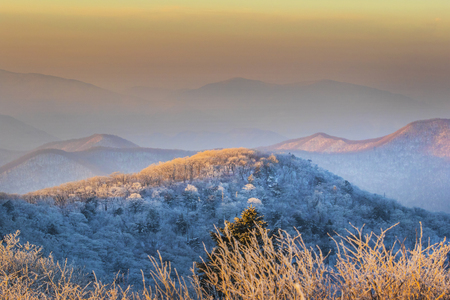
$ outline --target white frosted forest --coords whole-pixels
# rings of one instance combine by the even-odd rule
[[[348,235],[347,229],[354,232],[352,225],[358,228],[364,227],[363,232],[378,232],[399,223],[388,232],[386,238],[387,246],[398,240],[408,248],[413,248],[420,231],[420,221],[422,225],[424,240],[435,243],[450,235],[450,216],[443,213],[433,213],[417,208],[406,208],[394,200],[360,190],[357,186],[305,160],[289,155],[271,155],[242,148],[205,151],[192,156],[152,165],[138,173],[130,174],[117,174],[75,182],[19,196],[1,195],[0,206],[0,232],[2,236],[20,230],[20,239],[43,247],[44,254],[52,253],[55,259],[80,267],[93,280],[93,271],[97,277],[109,283],[118,275],[117,282],[138,287],[142,284],[142,269],[147,278],[152,266],[148,256],[161,256],[164,261],[171,262],[182,276],[189,275],[194,261],[200,262],[199,256],[205,257],[204,246],[209,252],[214,245],[209,232],[240,215],[249,206],[255,207],[263,216],[272,232],[279,228],[294,236],[297,229],[308,247],[319,246],[324,254],[329,254],[325,260],[326,265],[333,266],[336,260],[336,246],[331,237],[337,238],[336,234]]]

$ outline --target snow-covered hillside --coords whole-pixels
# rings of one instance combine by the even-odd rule
[[[23,193],[67,182],[84,179],[94,176],[98,172],[95,167],[79,161],[74,157],[62,151],[52,150],[40,151],[24,158],[21,162],[15,161],[0,168],[0,191],[8,193]]]
[[[358,227],[365,225],[365,230],[379,232],[379,228],[387,228],[399,222],[389,233],[385,243],[390,244],[395,240],[403,241],[407,248],[413,245],[420,230],[420,221],[423,225],[424,240],[430,239],[432,243],[450,236],[450,215],[431,213],[421,209],[407,208],[390,199],[363,191],[346,180],[320,168],[308,161],[289,155],[274,156],[242,148],[201,152],[189,158],[181,158],[151,166],[135,174],[93,178],[43,190],[23,196],[25,201],[3,194],[0,201],[0,234],[6,234],[20,229],[22,240],[44,246],[46,253],[52,252],[57,259],[68,258],[69,263],[85,267],[87,271],[93,270],[99,278],[111,279],[119,272],[124,283],[139,285],[142,281],[140,270],[147,270],[151,268],[147,255],[157,256],[159,252],[165,261],[170,261],[182,275],[188,274],[193,261],[199,261],[199,255],[203,253],[202,242],[208,250],[214,245],[208,232],[241,214],[246,207],[253,205],[261,212],[272,230],[277,227],[292,233],[298,229],[309,246],[319,245],[324,253],[331,251],[328,260],[330,264],[335,259],[334,243],[328,235],[346,234],[346,229],[352,230],[350,223]]]
[[[432,119],[414,122],[387,136],[373,140],[353,141],[321,134],[317,134],[311,137],[288,141],[261,149],[271,152],[292,153],[305,159],[310,159],[321,167],[347,179],[365,190],[394,198],[404,205],[411,207],[415,206],[434,211],[441,211],[450,212],[450,154],[450,119]]]
[[[415,154],[419,154],[442,158],[450,159],[450,119],[431,119],[429,120],[424,120],[411,123],[392,134],[384,137],[373,146],[374,147],[386,149],[391,151],[408,152]]]
[[[55,149],[50,149],[38,150],[27,154],[7,164],[0,168],[0,192],[23,194],[73,181],[81,180],[96,176],[104,176],[115,172],[128,173],[136,172],[152,164],[173,159],[177,157],[182,157],[193,154],[193,152],[177,150],[156,149],[144,148],[124,148],[126,149],[97,147],[88,150],[75,152],[67,152]]]

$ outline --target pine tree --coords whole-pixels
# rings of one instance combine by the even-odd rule
[[[241,246],[246,247],[248,246],[254,233],[260,244],[262,245],[262,241],[261,232],[257,229],[259,227],[267,231],[267,222],[263,221],[263,216],[253,207],[251,206],[244,211],[243,211],[240,218],[235,218],[233,222],[225,221],[225,228],[218,228],[218,232],[209,232],[216,245],[208,256],[205,262],[199,263],[196,264],[201,285],[206,290],[213,292],[214,291],[214,287],[208,285],[207,278],[205,274],[209,267],[214,272],[218,275],[220,281],[221,272],[219,267],[212,265],[216,260],[215,258],[220,252],[219,240],[225,241],[228,248],[231,249],[234,241],[238,241]],[[231,235],[231,239],[228,238],[225,233],[227,230]]]
[[[240,218],[235,218],[233,222],[225,221],[225,228],[218,228],[221,234],[221,238],[225,240],[225,231],[228,229],[234,239],[235,239],[242,245],[247,246],[252,236],[252,232],[256,231],[255,232],[258,239],[260,236],[260,232],[256,229],[259,227],[266,229],[268,224],[263,220],[263,216],[252,206],[243,211]],[[218,238],[217,233],[212,233],[212,236],[217,245]]]

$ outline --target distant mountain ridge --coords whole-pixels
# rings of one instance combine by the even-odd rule
[[[115,172],[128,173],[137,172],[152,164],[194,154],[195,152],[189,151],[164,149],[142,148],[135,144],[118,136],[106,134],[96,134],[85,138],[48,143],[34,150],[27,153],[0,149],[0,192],[20,194],[65,183],[84,179],[95,176],[104,176]]]
[[[226,132],[234,128],[255,128],[277,132],[285,136],[305,136],[318,131],[334,135],[343,134],[349,138],[356,139],[366,136],[382,136],[411,121],[439,116],[446,117],[444,109],[433,107],[405,96],[364,86],[329,80],[324,80],[291,84],[276,84],[242,78],[234,78],[220,82],[207,84],[197,89],[170,90],[140,87],[132,88],[121,94],[79,81],[38,74],[23,74],[4,71],[0,71],[0,105],[2,113],[16,116],[30,124],[60,138],[65,139],[91,135],[98,132],[108,132],[122,137],[139,144],[137,137],[150,136],[156,133],[171,135],[185,131],[200,132],[206,129],[211,132]],[[225,147],[236,146],[231,144]]]
[[[430,119],[413,122],[386,136],[371,140],[353,141],[320,133],[307,137],[287,141],[260,149],[271,152],[292,153],[299,157],[312,160],[317,165],[347,179],[359,187],[368,191],[396,199],[404,205],[421,207],[429,210],[450,212],[450,139],[450,119]]]
[[[391,134],[380,138],[365,140],[348,140],[343,138],[331,136],[324,133],[319,133],[303,138],[288,140],[262,149],[274,151],[304,151],[318,153],[353,153],[372,150],[376,148],[401,148],[410,151],[415,151],[419,154],[430,155],[442,158],[450,158],[450,119],[437,119],[422,120],[411,123]]]
[[[151,103],[133,95],[125,95],[96,86],[82,81],[41,74],[29,73],[17,73],[0,70],[0,106],[2,113],[20,118],[30,124],[63,139],[92,135],[97,132],[109,132],[120,134],[117,129],[124,128],[126,124],[131,124],[134,118],[130,118],[128,114],[142,114],[143,110],[148,117],[149,111],[155,111],[158,107],[156,103]],[[43,143],[49,142],[55,140],[48,140]]]
[[[113,92],[96,86],[92,84],[72,79],[68,79],[55,76],[33,73],[16,73],[3,70],[0,70],[0,99],[8,101],[14,100],[29,105],[32,109],[42,110],[69,107],[76,110],[83,109],[82,105],[86,105],[92,109],[93,106],[98,108],[117,103],[122,100],[123,96]],[[51,108],[50,104],[56,106]]]
[[[304,151],[320,153],[341,153],[361,151],[361,150],[366,149],[378,142],[381,138],[357,141],[333,136],[323,133],[317,133],[310,136],[302,138],[288,140],[271,146],[260,148],[265,150],[280,151]]]
[[[23,156],[0,167],[0,192],[21,194],[73,181],[82,180],[95,176],[104,176],[115,172],[128,173],[138,172],[152,164],[194,154],[196,152],[179,150],[157,149],[135,147],[131,148],[94,147],[86,150],[81,150],[73,152],[68,152],[58,149],[41,149],[28,153]]]
[[[4,115],[0,115],[0,148],[8,150],[27,151],[46,143],[59,140],[57,137],[53,136],[42,130],[36,128],[14,118],[10,116]]]
[[[374,145],[374,147],[401,147],[410,151],[417,151],[421,154],[450,159],[450,119],[443,119],[437,118],[434,119],[418,121],[411,123],[394,133],[385,137]]]
[[[207,149],[240,147],[253,148],[272,142],[282,141],[287,138],[275,132],[267,130],[263,130],[252,128],[240,128],[238,129],[234,129],[224,133],[217,132],[201,131],[200,132],[188,131],[181,132],[173,136],[161,134],[156,134],[140,139],[138,142],[150,147],[158,147],[170,149],[202,150]]]
[[[90,165],[87,161],[82,160],[73,153],[69,153],[61,150],[53,149],[45,149],[29,153],[5,165],[0,168],[0,191],[8,193],[12,193],[16,194],[23,193],[51,185],[54,183],[62,183],[87,178],[98,175],[102,172],[94,165]]]
[[[0,149],[0,167],[20,157],[26,153],[23,151],[15,151],[3,149]]]
[[[96,134],[85,138],[75,139],[63,141],[48,143],[37,148],[36,150],[45,149],[58,149],[63,150],[67,152],[73,152],[82,151],[97,147],[120,148],[138,148],[139,146],[127,140],[122,138],[115,135],[105,134]]]

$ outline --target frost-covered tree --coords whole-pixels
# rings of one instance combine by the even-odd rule
[[[87,272],[93,271],[104,282],[111,281],[118,272],[124,276],[119,280],[138,286],[142,283],[141,268],[149,280],[147,271],[151,267],[147,255],[158,256],[158,251],[164,260],[170,261],[180,274],[188,276],[193,261],[199,261],[200,245],[204,244],[210,253],[216,244],[209,234],[215,226],[224,227],[224,223],[237,234],[241,228],[245,233],[248,228],[235,220],[252,203],[268,224],[271,234],[278,227],[292,235],[299,231],[308,248],[319,245],[325,254],[331,251],[328,260],[331,266],[336,259],[336,246],[328,234],[336,238],[336,234],[345,235],[353,229],[350,223],[369,232],[389,227],[399,222],[386,237],[387,244],[391,244],[397,240],[404,241],[406,248],[413,246],[419,229],[419,221],[423,224],[424,237],[435,243],[450,235],[450,216],[443,213],[431,213],[421,209],[405,207],[392,200],[360,190],[357,186],[305,160],[286,155],[273,156],[247,149],[226,149],[203,152],[193,156],[151,166],[144,171],[134,174],[116,174],[106,177],[98,177],[40,191],[24,196],[0,195],[0,234],[5,235],[20,230],[22,239],[43,247],[45,254],[51,253],[56,259],[84,267]],[[195,206],[187,207],[191,200],[195,202]]]

